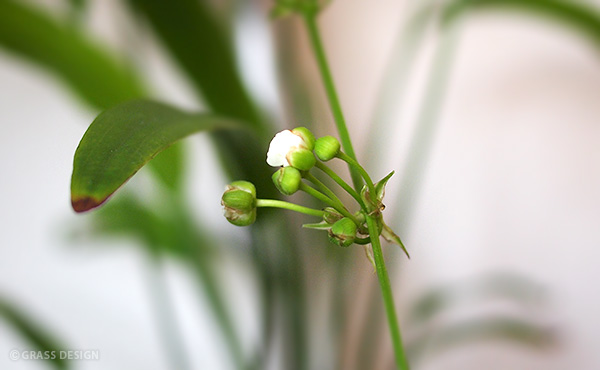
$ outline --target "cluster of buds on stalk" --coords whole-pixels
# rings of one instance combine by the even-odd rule
[[[314,135],[305,127],[299,127],[292,130],[285,130],[277,133],[270,143],[266,161],[270,166],[279,167],[272,177],[275,187],[284,195],[288,196],[300,191],[307,193],[326,205],[323,209],[315,209],[275,199],[257,199],[255,186],[247,181],[236,181],[228,184],[221,200],[227,220],[237,226],[248,226],[255,222],[258,208],[263,207],[282,208],[322,218],[320,222],[302,225],[306,228],[327,230],[330,242],[342,247],[348,247],[354,244],[364,245],[370,257],[368,246],[373,238],[384,237],[387,241],[400,245],[404,251],[408,255],[400,239],[383,221],[382,212],[384,208],[383,201],[386,184],[393,174],[393,171],[377,183],[373,183],[369,175],[357,161],[344,153],[338,140],[330,135],[315,139]],[[325,163],[335,158],[342,160],[360,174],[365,183],[361,189],[355,189],[347,183]],[[312,173],[315,168],[333,180],[357,202],[358,210],[351,212],[335,193]],[[369,228],[368,217],[372,222]],[[308,185],[305,180],[313,185]]]

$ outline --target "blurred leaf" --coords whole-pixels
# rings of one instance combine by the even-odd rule
[[[128,0],[136,11],[146,17],[173,55],[188,74],[199,91],[203,93],[203,98],[215,112],[239,119],[258,128],[261,121],[253,102],[244,87],[237,68],[232,44],[211,10],[209,4],[205,1],[187,0],[173,1],[153,0]]]
[[[582,34],[590,39],[596,44],[600,44],[600,13],[597,6],[578,1],[556,0],[454,0],[448,7],[446,13],[446,20],[453,20],[457,17],[471,10],[487,9],[492,10],[509,10],[523,13],[527,13],[557,21],[563,25]]]
[[[168,244],[169,238],[164,234],[170,232],[167,224],[162,218],[143,204],[130,194],[125,193],[116,198],[105,207],[94,214],[94,231],[101,234],[116,235],[132,235],[138,238],[146,245],[154,250],[159,246]]]
[[[210,259],[211,246],[214,242],[212,236],[199,224],[195,222],[190,215],[184,214],[184,210],[179,206],[176,200],[168,203],[169,209],[156,210],[156,207],[146,205],[132,194],[127,192],[123,192],[101,209],[94,213],[93,231],[99,235],[132,236],[136,238],[150,249],[151,254],[158,252],[165,252],[170,255],[184,258],[189,262],[189,258]]]
[[[506,298],[522,304],[528,304],[539,303],[543,297],[543,291],[540,285],[533,282],[529,279],[515,274],[499,273],[496,273],[485,276],[483,276],[452,284],[448,284],[431,290],[420,298],[412,308],[409,316],[412,323],[422,323],[427,321],[436,315],[452,306],[468,302],[471,303],[475,301],[487,298]]]
[[[177,142],[156,155],[150,163],[152,166],[154,175],[172,191],[179,191],[183,185],[184,175],[184,147],[183,142]]]
[[[207,2],[192,0],[171,1],[153,0],[129,0],[132,8],[147,19],[155,31],[180,65],[186,71],[194,85],[213,112],[241,120],[257,131],[258,135],[254,137],[234,132],[217,132],[212,135],[218,145],[219,155],[230,178],[245,179],[254,183],[263,193],[264,197],[279,197],[270,180],[270,168],[264,163],[266,150],[272,132],[261,118],[257,108],[245,88],[238,69],[232,43]]]
[[[86,102],[96,108],[105,109],[115,104],[145,95],[142,85],[133,72],[121,65],[106,51],[86,38],[81,32],[80,27],[76,27],[71,24],[62,24],[39,11],[19,3],[8,0],[0,0],[0,46],[27,58],[52,72],[64,81]],[[162,163],[156,170],[159,178],[169,186],[174,187],[183,174],[173,175],[181,168],[182,154],[176,154],[174,149]],[[83,0],[69,0],[75,12],[82,12],[87,2]],[[171,180],[167,180],[165,170],[170,170]]]
[[[483,341],[491,341],[504,340],[535,348],[543,349],[552,346],[556,341],[555,333],[550,329],[530,321],[508,317],[490,317],[466,320],[437,330],[432,330],[407,346],[407,351],[410,357],[414,358],[422,356],[426,350],[428,357],[433,351],[439,352],[459,346],[471,344],[479,344]]]
[[[180,139],[196,132],[215,129],[232,128],[237,126],[235,122],[207,114],[193,114],[184,112],[160,103],[143,100],[135,100],[118,105],[101,113],[90,126],[83,137],[75,153],[71,186],[71,196],[73,209],[78,212],[84,212],[100,205],[143,166],[159,152]]]
[[[21,335],[34,348],[29,348],[30,350],[45,351],[59,351],[65,349],[57,341],[54,336],[49,333],[40,325],[23,313],[22,309],[13,305],[4,298],[0,298],[0,318],[4,319],[7,323]],[[68,362],[57,355],[56,358],[47,360],[47,363],[57,369],[69,369]]]
[[[131,70],[121,65],[102,48],[92,42],[79,32],[77,28],[61,24],[43,13],[23,4],[9,0],[0,0],[0,46],[27,58],[52,72],[64,81],[89,104],[104,109],[123,101],[144,96],[144,90],[141,84]]]

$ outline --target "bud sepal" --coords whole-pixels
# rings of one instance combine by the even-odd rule
[[[339,154],[341,145],[337,139],[332,136],[325,136],[316,140],[314,152],[318,159],[325,162],[330,160],[334,158]]]
[[[256,191],[255,187],[252,183],[245,181],[235,181],[228,185],[227,186],[221,200],[221,204],[224,209],[224,215],[229,222],[237,226],[248,226],[254,223],[256,219]]]
[[[345,217],[334,223],[328,233],[329,239],[332,243],[342,247],[347,247],[353,244],[356,238],[357,227],[353,220],[349,218]]]
[[[282,194],[287,195],[291,195],[298,191],[302,178],[300,171],[293,167],[282,167],[272,175],[273,182],[276,187]]]

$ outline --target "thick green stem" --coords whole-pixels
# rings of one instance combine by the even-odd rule
[[[311,44],[321,75],[331,109],[341,141],[342,146],[351,158],[356,159],[356,157],[339,100],[325,53],[318,28],[316,22],[316,13],[312,12],[305,12],[304,17],[305,23],[307,28]],[[350,167],[351,175],[354,187],[358,191],[362,188],[363,182],[357,170]]]
[[[400,332],[398,320],[396,315],[394,302],[389,279],[379,239],[378,222],[376,216],[367,216],[367,223],[371,240],[375,264],[388,321],[397,367],[400,370],[408,370],[409,366],[404,351]]]
[[[325,211],[310,208],[306,207],[283,201],[271,199],[257,199],[256,207],[269,207],[286,209],[313,216],[323,217]]]
[[[328,166],[321,162],[317,161],[315,166],[327,175],[337,183],[341,187],[355,199],[362,209],[366,209],[365,205],[357,191],[356,191],[348,184],[341,178],[331,169]]]

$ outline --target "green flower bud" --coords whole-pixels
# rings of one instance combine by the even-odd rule
[[[342,247],[348,247],[353,243],[356,238],[357,227],[355,223],[349,218],[343,218],[338,221],[334,223],[329,231],[329,240],[333,243]]]
[[[335,138],[331,136],[325,136],[316,140],[315,147],[314,151],[316,156],[322,161],[328,161],[332,159],[339,153],[340,149],[340,145],[339,141]]]
[[[311,169],[315,165],[316,161],[314,155],[311,150],[305,149],[296,149],[289,152],[286,158],[290,165],[295,168],[302,171],[307,171]]]
[[[323,218],[325,222],[329,224],[333,224],[343,218],[344,216],[335,209],[331,207],[327,207],[324,209],[324,213],[325,211]]]
[[[252,183],[245,181],[235,181],[227,186],[221,200],[221,203],[224,208],[224,215],[229,222],[237,226],[248,226],[255,222],[256,218],[256,189]]]
[[[302,138],[307,149],[311,151],[314,149],[315,145],[315,138],[311,131],[304,127],[297,127],[292,130],[292,133]]]
[[[231,183],[226,187],[226,191],[231,190],[243,190],[249,193],[255,198],[256,198],[256,189],[254,185],[251,182],[242,180],[238,180]]]
[[[287,195],[292,195],[299,189],[302,177],[300,173],[296,168],[292,167],[282,167],[277,171],[273,174],[272,179],[276,187],[282,194]]]

